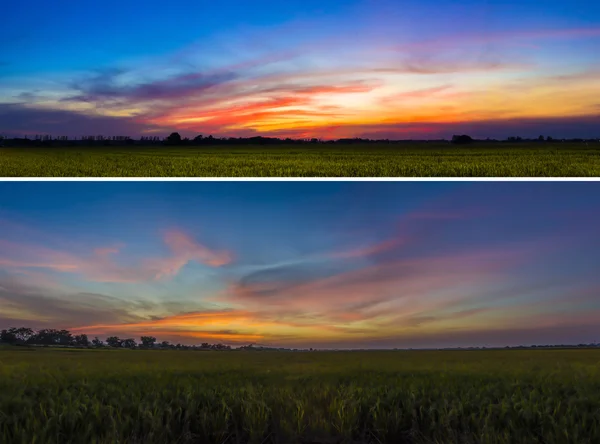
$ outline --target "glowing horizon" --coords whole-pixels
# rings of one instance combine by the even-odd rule
[[[283,182],[278,184],[254,182],[120,182],[44,183],[0,183],[0,327],[64,328],[93,336],[139,337],[147,334],[180,343],[223,342],[236,346],[252,342],[276,346],[326,348],[363,348],[489,346],[594,342],[600,332],[600,282],[594,265],[599,262],[600,183],[507,182],[443,183],[376,182]]]
[[[567,11],[558,0],[540,4],[531,0],[510,4],[494,1],[459,5],[437,0],[422,2],[369,1],[297,2],[235,2],[227,8],[183,0],[175,11],[161,9],[152,2],[130,2],[125,6],[112,0],[90,7],[68,0],[57,6],[36,0],[27,6],[11,5],[0,38],[6,44],[0,64],[0,131],[9,134],[45,134],[78,136],[84,134],[165,135],[174,130],[184,135],[306,137],[447,138],[456,133],[467,133],[479,138],[536,137],[541,134],[556,137],[598,137],[600,82],[600,5],[583,0]],[[24,31],[21,23],[35,20],[36,26]],[[89,18],[110,14],[110,21]]]

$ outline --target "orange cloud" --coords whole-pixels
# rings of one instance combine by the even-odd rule
[[[177,337],[189,339],[190,338],[209,341],[215,341],[227,343],[244,343],[260,341],[265,338],[265,335],[259,334],[251,334],[235,332],[219,331],[218,332],[212,331],[177,331],[161,330],[160,333],[161,337]],[[156,331],[141,331],[137,334],[144,335],[151,335],[156,334]]]
[[[342,337],[348,330],[330,324],[328,319],[315,320],[314,318],[303,323],[297,320],[289,321],[276,319],[276,315],[267,312],[239,310],[214,310],[201,312],[186,313],[160,318],[131,323],[102,324],[72,327],[68,330],[75,332],[83,332],[96,335],[111,335],[115,334],[132,335],[152,335],[209,340],[217,340],[233,343],[256,342],[264,339],[283,341],[291,341],[309,337]]]
[[[381,85],[362,82],[352,82],[347,84],[337,85],[316,85],[312,86],[284,85],[273,87],[266,87],[254,92],[247,92],[236,95],[229,92],[220,99],[217,98],[217,104],[209,107],[191,107],[183,113],[179,109],[175,109],[155,118],[150,118],[147,122],[158,125],[177,125],[184,128],[192,128],[201,125],[208,125],[216,128],[227,127],[237,127],[249,124],[253,126],[257,124],[264,126],[276,122],[281,125],[281,120],[305,116],[309,118],[322,117],[330,117],[332,113],[313,109],[288,109],[291,107],[312,106],[316,97],[369,92]],[[245,101],[231,106],[231,100]],[[282,97],[273,97],[278,93]],[[284,125],[291,125],[288,120]]]

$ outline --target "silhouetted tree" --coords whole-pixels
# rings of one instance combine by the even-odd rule
[[[106,343],[111,347],[117,348],[122,346],[122,340],[119,338],[115,336],[111,336],[106,339]]]
[[[95,347],[102,347],[104,344],[102,340],[101,340],[97,337],[95,337],[92,341],[92,345]]]
[[[132,338],[129,338],[122,341],[122,346],[126,348],[135,348],[137,344],[136,345],[136,341]]]
[[[31,343],[43,345],[54,345],[59,343],[60,334],[59,330],[53,329],[42,329],[35,334],[30,340]]]
[[[180,134],[176,132],[173,133],[172,133],[167,137],[166,142],[171,145],[176,145],[181,144],[182,140],[182,139]]]
[[[151,336],[143,336],[140,338],[142,343],[143,347],[152,348],[156,342],[156,338]]]
[[[0,341],[11,344],[17,343],[17,339],[14,330],[16,329],[12,328],[9,328],[11,329],[3,329],[0,333]]]
[[[31,328],[23,327],[19,327],[21,328],[13,328],[9,329],[9,333],[10,331],[14,336],[16,338],[16,342],[20,342],[24,343],[28,341],[31,337],[33,337],[35,333],[34,332]]]
[[[80,335],[76,335],[74,338],[76,345],[86,347],[90,345],[90,342],[87,335],[86,334],[82,334]]]
[[[69,331],[65,330],[59,330],[58,333],[58,344],[61,345],[71,345],[75,342],[73,337]]]
[[[451,142],[451,143],[456,144],[469,144],[473,143],[473,139],[470,136],[466,135],[453,135]]]

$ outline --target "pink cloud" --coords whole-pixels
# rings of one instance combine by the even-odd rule
[[[414,235],[408,237],[407,232],[416,227],[420,222],[425,221],[464,220],[478,217],[488,214],[484,211],[479,209],[464,209],[459,212],[448,210],[442,210],[436,209],[436,202],[430,202],[420,210],[416,210],[402,216],[397,227],[397,234],[392,238],[370,245],[348,250],[330,253],[328,256],[332,258],[350,259],[376,256],[389,251],[398,250],[400,247],[412,244],[420,239]]]
[[[336,252],[332,253],[329,257],[336,258],[348,259],[366,257],[376,255],[396,248],[400,246],[406,242],[402,239],[390,239],[373,245],[346,251]]]
[[[266,307],[274,312],[287,311],[297,311],[305,313],[319,313],[326,318],[332,317],[345,322],[370,319],[395,313],[401,310],[407,314],[416,313],[425,307],[436,308],[446,303],[448,294],[460,295],[467,293],[472,294],[496,282],[501,282],[507,269],[517,266],[530,256],[528,249],[506,249],[498,250],[478,251],[440,257],[394,260],[306,282],[290,283],[284,285],[280,282],[264,282],[240,284],[233,284],[218,299],[232,302],[247,307]]]
[[[22,244],[4,240],[0,240],[0,267],[15,269],[40,268],[59,272],[80,274],[91,280],[99,282],[116,282],[129,283],[156,280],[174,276],[187,264],[193,261],[213,267],[219,267],[230,263],[233,259],[232,253],[225,251],[215,251],[197,242],[191,237],[183,232],[172,230],[164,234],[164,241],[171,252],[171,256],[146,259],[135,265],[127,266],[115,261],[114,257],[121,253],[121,246],[102,247],[94,249],[90,255],[81,256],[71,253],[51,249],[36,245]]]
[[[190,104],[182,113],[182,105],[169,109],[163,109],[160,115],[146,118],[148,122],[160,125],[175,125],[180,128],[198,129],[203,128],[212,128],[211,132],[217,132],[230,126],[237,126],[251,124],[255,126],[262,126],[269,123],[270,119],[309,117],[319,116],[324,117],[331,116],[335,113],[331,110],[315,109],[308,110],[298,109],[281,109],[286,108],[312,105],[315,97],[323,95],[358,93],[366,93],[382,85],[379,81],[369,83],[360,81],[341,84],[308,85],[286,84],[274,86],[269,86],[248,91],[243,88],[244,83],[236,84],[232,93],[231,88],[223,91],[223,96],[216,96],[210,106],[204,107]],[[235,99],[245,99],[245,103],[233,105],[229,103]],[[243,90],[236,93],[235,88]]]

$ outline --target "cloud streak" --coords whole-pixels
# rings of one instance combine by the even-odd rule
[[[81,256],[71,253],[28,244],[23,244],[5,240],[0,240],[0,267],[8,269],[44,269],[64,273],[74,273],[96,282],[109,282],[132,283],[159,280],[175,276],[187,263],[194,261],[212,267],[219,267],[229,264],[233,257],[231,253],[224,251],[215,251],[197,242],[190,236],[180,231],[173,230],[165,233],[164,241],[171,252],[171,256],[144,259],[138,265],[125,265],[114,258],[121,252],[121,246],[106,247],[94,249],[90,254]]]

